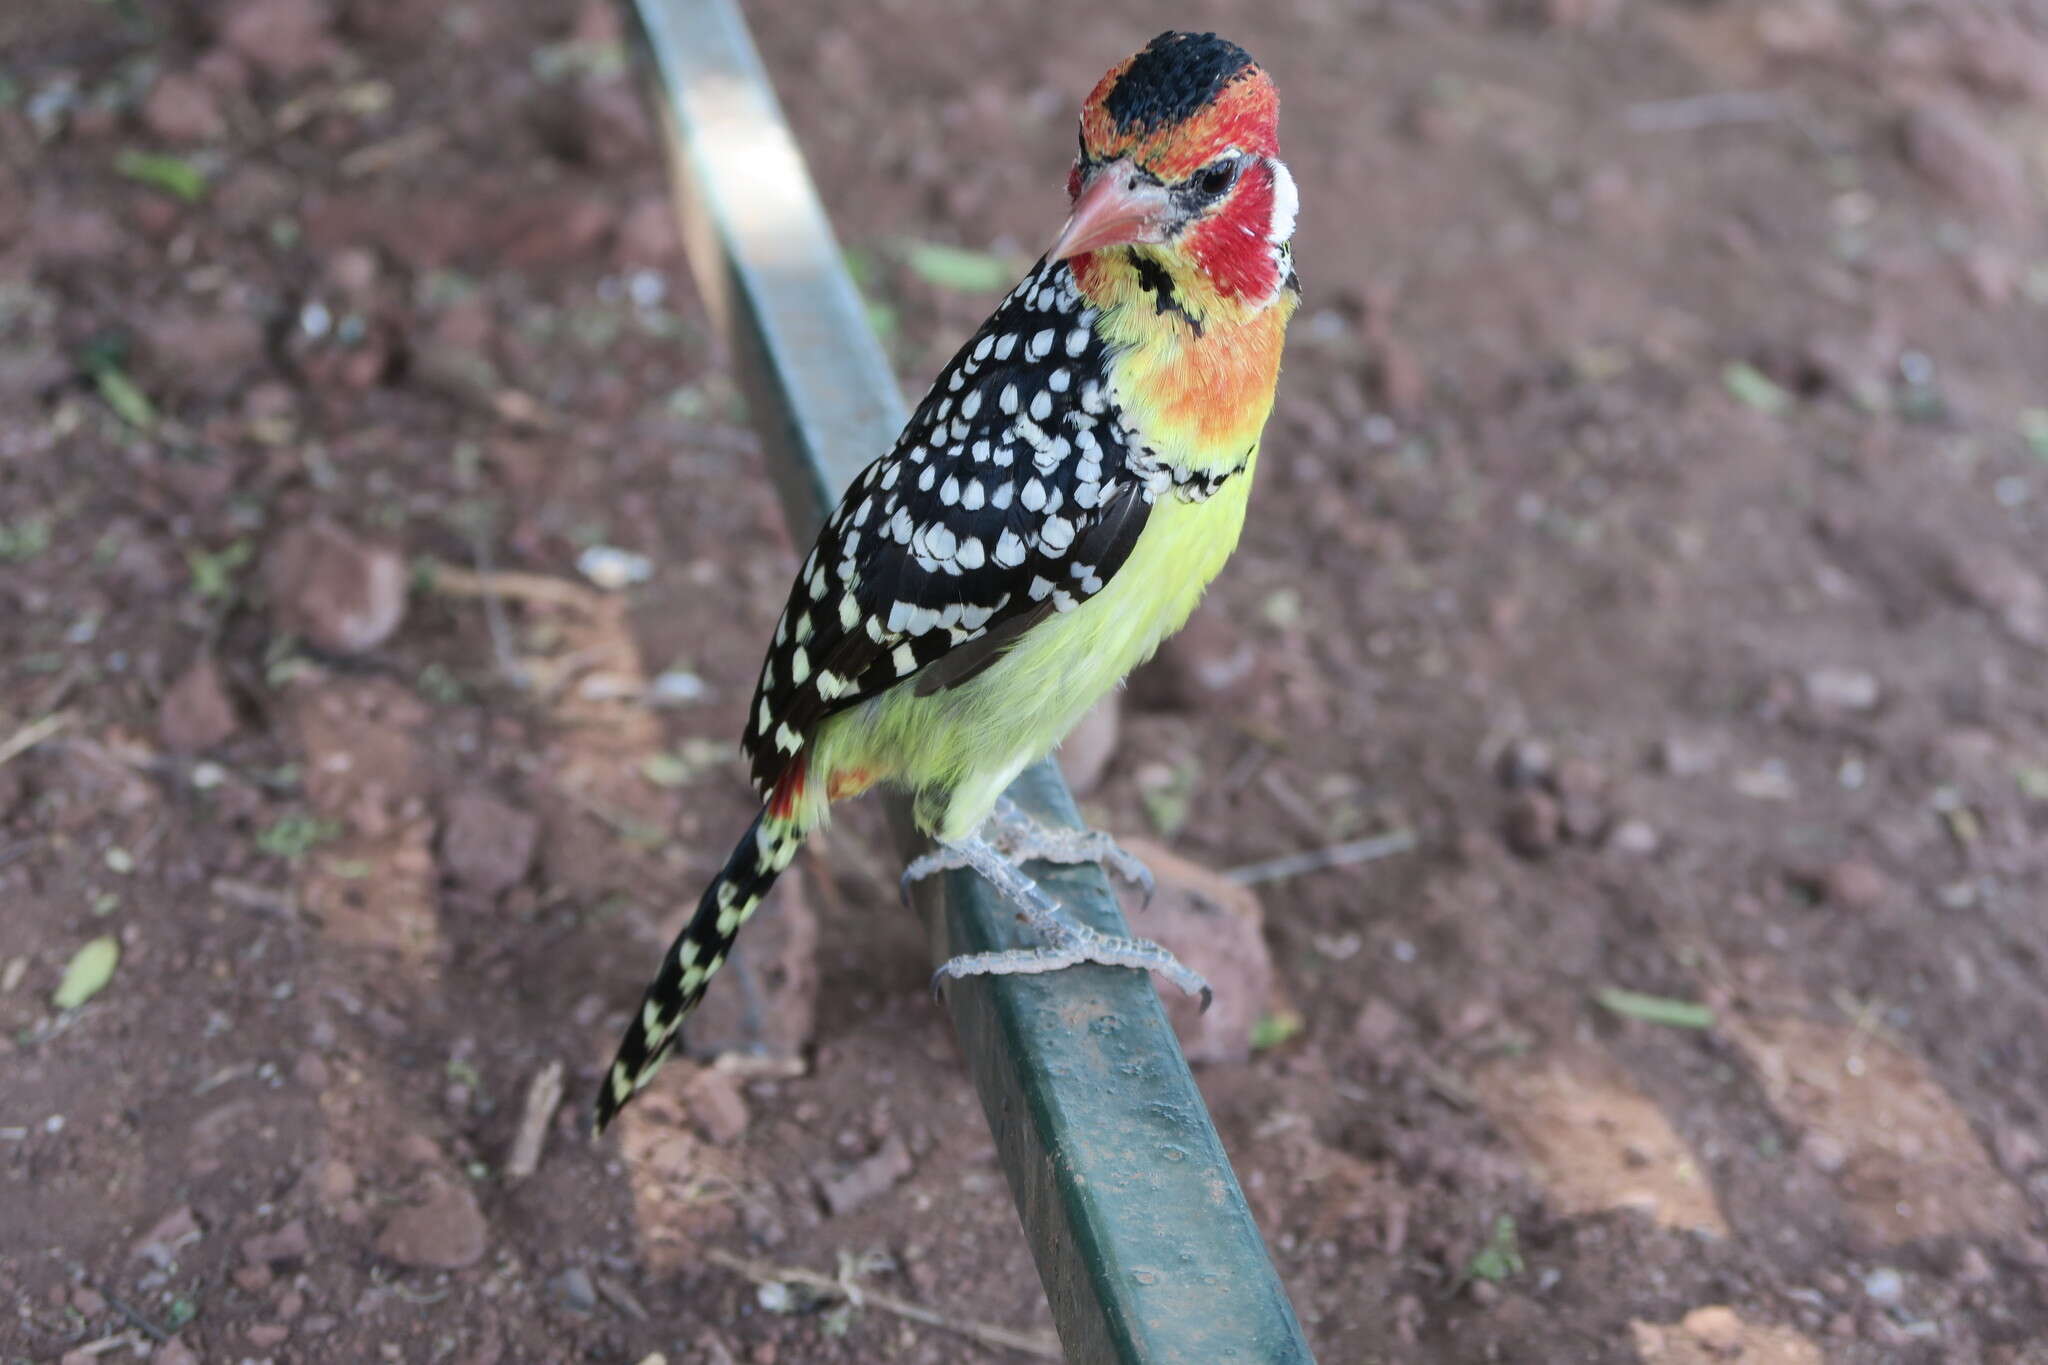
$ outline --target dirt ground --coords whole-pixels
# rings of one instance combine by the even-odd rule
[[[1281,84],[1306,288],[1244,548],[1185,637],[1135,681],[1089,810],[1216,870],[1407,829],[1413,850],[1257,885],[1273,987],[1250,1008],[1252,1055],[1198,1073],[1320,1360],[1358,1362],[2048,1362],[2048,7],[2039,0],[1285,0],[1263,6],[875,1],[750,7],[762,48],[907,386],[919,386],[998,295],[913,249],[930,242],[1026,263],[1057,227],[1076,102],[1104,67],[1164,27],[1215,27],[1251,48]],[[603,4],[413,0],[115,0],[6,8],[0,32],[0,1361],[949,1362],[1033,1359],[963,1324],[1047,1340],[1051,1321],[871,808],[836,825],[751,937],[773,1061],[674,1066],[613,1142],[581,1140],[591,1089],[656,955],[749,811],[735,740],[761,644],[795,563],[741,405],[677,256],[654,139]],[[798,1284],[797,1268],[940,1314],[944,1327]],[[743,1011],[725,984],[696,1042],[738,1040]]]

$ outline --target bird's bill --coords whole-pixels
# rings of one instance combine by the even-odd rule
[[[1107,247],[1164,241],[1163,223],[1170,202],[1165,188],[1140,175],[1128,159],[1119,159],[1099,167],[1085,185],[1049,256],[1059,262]]]

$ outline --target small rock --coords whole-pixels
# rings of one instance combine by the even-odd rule
[[[268,361],[262,323],[246,312],[201,310],[179,307],[148,317],[139,328],[152,367],[181,392],[217,399],[238,392]]]
[[[1536,859],[1544,857],[1558,845],[1562,829],[1562,813],[1557,801],[1541,791],[1523,791],[1509,803],[1504,824],[1504,836],[1510,849],[1524,858]]]
[[[165,748],[177,753],[195,754],[220,744],[233,735],[239,726],[235,709],[226,692],[217,665],[210,654],[201,653],[164,695],[159,711],[158,723],[159,737]]]
[[[1804,676],[1803,683],[1808,701],[1817,708],[1833,711],[1866,711],[1876,708],[1881,698],[1881,687],[1877,678],[1867,671],[1841,667],[1824,667],[1808,671]]]
[[[150,1359],[152,1365],[200,1365],[200,1358],[189,1346],[174,1338],[159,1345]]]
[[[395,1212],[376,1241],[377,1252],[403,1265],[455,1271],[478,1263],[487,1247],[487,1225],[470,1188],[434,1177],[421,1201]]]
[[[327,62],[336,54],[336,47],[328,34],[331,16],[320,0],[232,0],[221,17],[216,31],[225,46],[274,78],[288,78]]]
[[[241,1247],[245,1263],[252,1266],[265,1266],[275,1270],[294,1270],[309,1259],[313,1246],[304,1219],[293,1219],[271,1233],[257,1235],[244,1240]]]
[[[279,1323],[259,1323],[248,1326],[244,1332],[245,1339],[255,1348],[261,1350],[275,1349],[289,1339],[292,1330],[287,1326]]]
[[[226,125],[219,109],[214,91],[205,83],[190,75],[173,72],[159,78],[143,102],[141,112],[145,127],[156,136],[171,143],[199,143],[215,141],[225,136]]]
[[[683,1093],[691,1120],[706,1139],[717,1145],[729,1145],[744,1135],[750,1123],[749,1108],[736,1078],[728,1072],[708,1067],[699,1069],[686,1085]]]
[[[268,1265],[257,1264],[237,1267],[231,1274],[232,1281],[240,1288],[247,1292],[254,1294],[263,1292],[275,1281],[275,1275]]]
[[[464,793],[451,801],[440,845],[440,859],[447,873],[468,889],[493,896],[522,882],[532,864],[540,827],[537,817],[481,793]]]
[[[627,266],[658,267],[674,263],[680,252],[673,205],[665,194],[650,193],[636,200],[620,221],[616,251],[619,260]]]
[[[1584,758],[1574,757],[1564,761],[1558,766],[1554,779],[1561,816],[1561,827],[1565,837],[1584,842],[1596,841],[1608,821],[1604,799],[1607,787],[1606,774],[1599,766]]]
[[[1166,984],[1160,987],[1161,998],[1189,1062],[1242,1062],[1250,1056],[1253,1032],[1269,1009],[1276,975],[1263,933],[1263,910],[1255,893],[1211,869],[1181,857],[1149,839],[1130,838],[1123,845],[1155,874],[1157,889],[1150,905],[1136,916],[1132,931],[1160,943],[1208,981],[1214,993],[1211,1009],[1202,1013],[1199,1001]]]
[[[317,520],[285,530],[272,544],[263,571],[277,629],[301,635],[320,649],[343,654],[362,653],[385,641],[402,621],[406,605],[407,578],[404,561],[395,549],[365,542],[329,521]]]
[[[1096,789],[1118,746],[1120,735],[1120,693],[1112,690],[1087,711],[1061,744],[1058,752],[1059,766],[1075,796],[1085,796]]]
[[[1655,853],[1660,845],[1660,838],[1655,829],[1643,820],[1632,819],[1622,821],[1615,825],[1607,836],[1606,847],[1618,852],[1635,856],[1647,856]]]
[[[1926,103],[1910,111],[1903,126],[1903,144],[1907,161],[1924,177],[1964,207],[2013,223],[2023,221],[2029,214],[2030,197],[2018,160],[1965,107],[1952,103]]]
[[[79,1286],[73,1290],[70,1296],[72,1307],[88,1318],[95,1318],[107,1310],[107,1301],[100,1293],[86,1286]]]
[[[1904,1279],[1899,1271],[1890,1267],[1876,1267],[1863,1278],[1863,1288],[1866,1295],[1874,1302],[1888,1305],[1898,1302],[1904,1293]]]
[[[1133,707],[1152,710],[1189,710],[1238,702],[1253,694],[1262,671],[1260,653],[1254,642],[1244,636],[1221,611],[1197,611],[1183,630],[1165,640],[1155,657],[1132,675],[1128,691]]]
[[[819,1193],[832,1216],[843,1216],[870,1202],[910,1175],[914,1168],[913,1160],[899,1136],[891,1132],[876,1152],[841,1175],[818,1178]]]
[[[358,1182],[355,1171],[349,1163],[334,1158],[330,1158],[322,1162],[316,1174],[316,1189],[322,1204],[335,1205],[354,1196]]]
[[[1731,1355],[1743,1349],[1745,1335],[1744,1324],[1737,1314],[1727,1306],[1706,1306],[1690,1311],[1680,1322],[1681,1329],[1710,1350]]]
[[[599,1305],[594,1283],[587,1270],[580,1266],[571,1266],[549,1281],[549,1287],[564,1306],[575,1312],[588,1315],[594,1313]]]
[[[1819,880],[1819,891],[1826,903],[1847,909],[1860,910],[1872,908],[1883,901],[1889,890],[1889,882],[1882,872],[1868,862],[1850,859],[1835,864],[1826,869]]]
[[[202,1231],[190,1206],[181,1206],[167,1214],[134,1244],[133,1254],[161,1265],[168,1264],[182,1247],[201,1238]]]
[[[513,215],[503,227],[499,257],[505,266],[524,269],[567,265],[594,255],[617,224],[616,212],[610,203],[589,193],[555,195]]]
[[[1996,547],[1977,546],[1958,549],[1949,560],[1949,575],[1956,591],[1967,601],[1994,616],[2009,635],[2024,644],[2048,648],[2048,586],[2039,575],[2015,557]]]
[[[1717,742],[1703,737],[1680,735],[1668,735],[1659,742],[1656,754],[1657,766],[1668,775],[1676,777],[1689,777],[1703,775],[1712,771],[1720,763],[1721,747]]]
[[[1503,786],[1514,792],[1548,784],[1555,769],[1555,757],[1550,745],[1538,739],[1521,739],[1511,743],[1502,749],[1496,765],[1496,775]]]
[[[1954,1273],[1957,1282],[1967,1286],[1978,1286],[1992,1283],[1997,1275],[1989,1259],[1982,1249],[1973,1245],[1966,1245],[1959,1253]]]

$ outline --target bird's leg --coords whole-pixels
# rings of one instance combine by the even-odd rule
[[[1007,796],[1001,796],[979,831],[1015,865],[1036,859],[1065,865],[1098,864],[1140,889],[1144,904],[1149,902],[1156,886],[1152,872],[1134,855],[1120,846],[1107,832],[1043,824]],[[944,846],[911,862],[902,876],[906,896],[909,884],[935,872],[974,865],[957,850]]]
[[[1187,993],[1199,996],[1206,1011],[1213,994],[1205,979],[1150,940],[1105,935],[1073,919],[1057,900],[979,833],[943,846],[941,853],[955,860],[945,865],[972,868],[1018,908],[1027,922],[1049,941],[1045,946],[961,955],[943,963],[935,972],[932,983],[935,996],[945,980],[966,976],[1044,973],[1087,962],[1155,971]]]

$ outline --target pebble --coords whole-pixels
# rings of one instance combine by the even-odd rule
[[[333,522],[318,519],[289,528],[273,541],[263,569],[276,629],[301,636],[320,649],[339,654],[358,654],[377,647],[397,629],[405,614],[408,584],[405,563],[395,548],[362,540]]]
[[[683,1092],[691,1120],[706,1139],[716,1145],[729,1145],[744,1135],[750,1123],[750,1112],[738,1081],[731,1073],[714,1068],[701,1068],[687,1083]]]
[[[176,72],[166,74],[157,81],[143,102],[141,113],[144,125],[155,136],[171,143],[203,143],[224,138],[227,129],[214,92],[207,84],[193,76]]]
[[[1890,1267],[1878,1267],[1869,1272],[1863,1279],[1863,1291],[1874,1302],[1888,1305],[1898,1302],[1903,1295],[1904,1289],[1903,1277],[1899,1271]]]
[[[190,1206],[181,1206],[168,1213],[136,1241],[133,1254],[161,1265],[170,1263],[182,1247],[201,1238],[202,1230]]]
[[[1507,789],[1518,791],[1548,784],[1555,770],[1555,756],[1549,744],[1537,739],[1520,739],[1509,744],[1501,751],[1496,767],[1497,778]]]
[[[1881,871],[1868,862],[1852,859],[1839,862],[1826,869],[1820,880],[1820,891],[1826,903],[1847,909],[1860,910],[1872,908],[1881,902],[1889,892],[1889,881]]]
[[[496,895],[524,881],[533,861],[540,830],[538,818],[483,793],[461,793],[450,803],[440,843],[440,860],[445,871],[462,886],[486,895]]]
[[[1921,175],[1961,206],[2010,223],[2025,221],[2032,201],[2018,159],[1965,107],[1956,103],[1927,103],[1914,108],[1905,118],[1902,133],[1905,158]]]
[[[838,1176],[820,1176],[817,1181],[820,1194],[829,1212],[834,1216],[843,1216],[874,1200],[911,1174],[914,1168],[913,1160],[900,1137],[891,1133],[873,1154]]]
[[[291,1330],[288,1326],[278,1323],[259,1323],[251,1325],[245,1329],[244,1336],[252,1346],[260,1350],[270,1350],[282,1345],[291,1336]]]
[[[234,734],[239,724],[234,705],[225,690],[217,664],[209,653],[201,653],[164,695],[158,714],[158,737],[166,749],[183,754],[198,753],[222,743]]]
[[[387,1222],[376,1243],[378,1252],[389,1259],[411,1267],[451,1270],[466,1268],[481,1260],[487,1247],[488,1229],[473,1192],[466,1186],[446,1179],[433,1178],[420,1201],[398,1210]]]
[[[1660,837],[1654,828],[1642,820],[1631,819],[1618,822],[1608,834],[1606,846],[1618,852],[1636,856],[1647,856],[1655,853],[1661,844]]]
[[[302,1265],[312,1256],[312,1245],[307,1226],[303,1219],[293,1219],[272,1232],[245,1238],[241,1245],[245,1265],[265,1266],[275,1270],[281,1267],[289,1269]]]
[[[1676,777],[1693,777],[1711,772],[1720,762],[1720,745],[1703,737],[1680,735],[1668,735],[1659,742],[1656,753],[1657,767],[1666,774]]]
[[[1562,829],[1562,812],[1556,799],[1543,792],[1531,790],[1518,793],[1509,804],[1504,823],[1504,836],[1510,849],[1522,857],[1533,859],[1544,857],[1558,845]]]
[[[216,31],[225,46],[273,78],[288,78],[324,63],[337,53],[328,31],[331,16],[320,0],[236,0],[225,7]]]
[[[653,563],[647,556],[606,545],[595,545],[587,548],[578,556],[577,565],[579,572],[599,587],[609,591],[619,591],[646,581],[653,575]]]
[[[1841,711],[1867,711],[1876,708],[1881,699],[1881,685],[1874,675],[1866,671],[1842,667],[1823,667],[1806,672],[1803,680],[1806,696],[1811,704],[1824,710]]]
[[[571,1266],[549,1281],[550,1288],[561,1302],[572,1311],[584,1314],[594,1313],[598,1306],[596,1289],[588,1272],[580,1266]]]

